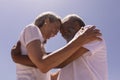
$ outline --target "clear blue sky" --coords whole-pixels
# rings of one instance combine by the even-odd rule
[[[119,64],[120,56],[120,31],[120,25],[119,27],[120,19],[120,1],[118,0],[0,0],[0,80],[16,80],[16,76],[15,72],[16,68],[14,63],[11,58],[10,51],[11,48],[13,44],[15,44],[21,31],[27,24],[31,23],[38,14],[47,11],[52,11],[61,16],[62,17],[67,16],[65,15],[73,13],[77,14],[82,17],[86,24],[92,24],[97,26],[101,30],[106,41],[108,56],[109,77],[109,80],[120,80],[120,62]],[[61,47],[65,44],[65,42],[63,38],[62,39],[60,34],[56,37],[54,38],[49,40],[48,44],[46,46],[46,50],[48,51],[52,51]]]

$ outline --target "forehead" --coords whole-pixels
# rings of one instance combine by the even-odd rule
[[[81,28],[78,21],[76,21],[71,19],[69,20],[68,20],[63,23],[62,24],[61,30],[75,30],[76,31],[80,29]]]
[[[66,22],[62,23],[62,27],[63,29],[66,28],[70,28],[74,27],[74,22],[71,20],[67,20],[69,21],[64,21]]]
[[[74,24],[74,21],[71,19],[69,19],[64,22],[62,23],[65,24]]]
[[[58,27],[62,26],[60,25],[62,24],[58,21],[54,21],[56,22],[53,22],[50,24]]]

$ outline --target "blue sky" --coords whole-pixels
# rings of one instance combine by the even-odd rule
[[[120,53],[120,38],[119,33],[120,35],[120,29],[119,25],[120,21],[120,1],[118,0],[0,0],[0,39],[0,80],[16,80],[16,76],[15,72],[16,68],[14,63],[11,58],[10,52],[11,48],[16,42],[18,39],[19,35],[21,31],[27,24],[31,23],[38,14],[47,11],[52,11],[61,16],[62,17],[72,13],[78,14],[81,18],[82,17],[86,24],[92,24],[97,26],[101,31],[106,41],[108,56],[109,79],[110,80],[120,80],[120,65],[119,61]],[[52,51],[57,49],[65,45],[65,41],[64,40],[59,33],[55,38],[49,40],[47,45],[46,46],[46,50],[48,51]]]

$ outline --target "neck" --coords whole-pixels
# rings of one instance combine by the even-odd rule
[[[43,43],[45,44],[47,41],[47,39],[45,37],[45,30],[43,28],[39,28],[41,32],[43,39],[44,39]]]
[[[45,31],[43,27],[39,28],[41,32],[44,39],[46,40],[45,33]]]

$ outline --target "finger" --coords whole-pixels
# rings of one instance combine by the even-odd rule
[[[102,33],[98,31],[97,31],[93,33],[96,35],[94,36],[102,36]]]
[[[102,41],[102,38],[98,37],[96,37],[97,40]]]
[[[93,30],[96,32],[100,32],[100,30],[98,29]]]
[[[95,29],[97,27],[93,26],[89,28],[84,32],[87,34],[92,33]]]
[[[92,26],[87,29],[89,30],[93,30],[97,27],[96,26]]]
[[[20,48],[21,46],[20,40],[19,42],[18,40],[16,47],[16,48]]]
[[[19,41],[11,48],[14,49],[19,48],[21,45],[20,41]]]
[[[91,33],[88,33],[94,36],[101,36],[102,34],[99,29],[94,29],[96,30],[91,31]]]
[[[11,48],[14,49],[16,48],[16,44]]]
[[[102,38],[98,37],[93,37],[88,39],[91,41],[98,40],[98,41],[102,41]]]
[[[21,44],[19,40],[15,46],[14,44],[14,46],[11,50],[11,54],[20,54],[21,52]]]

